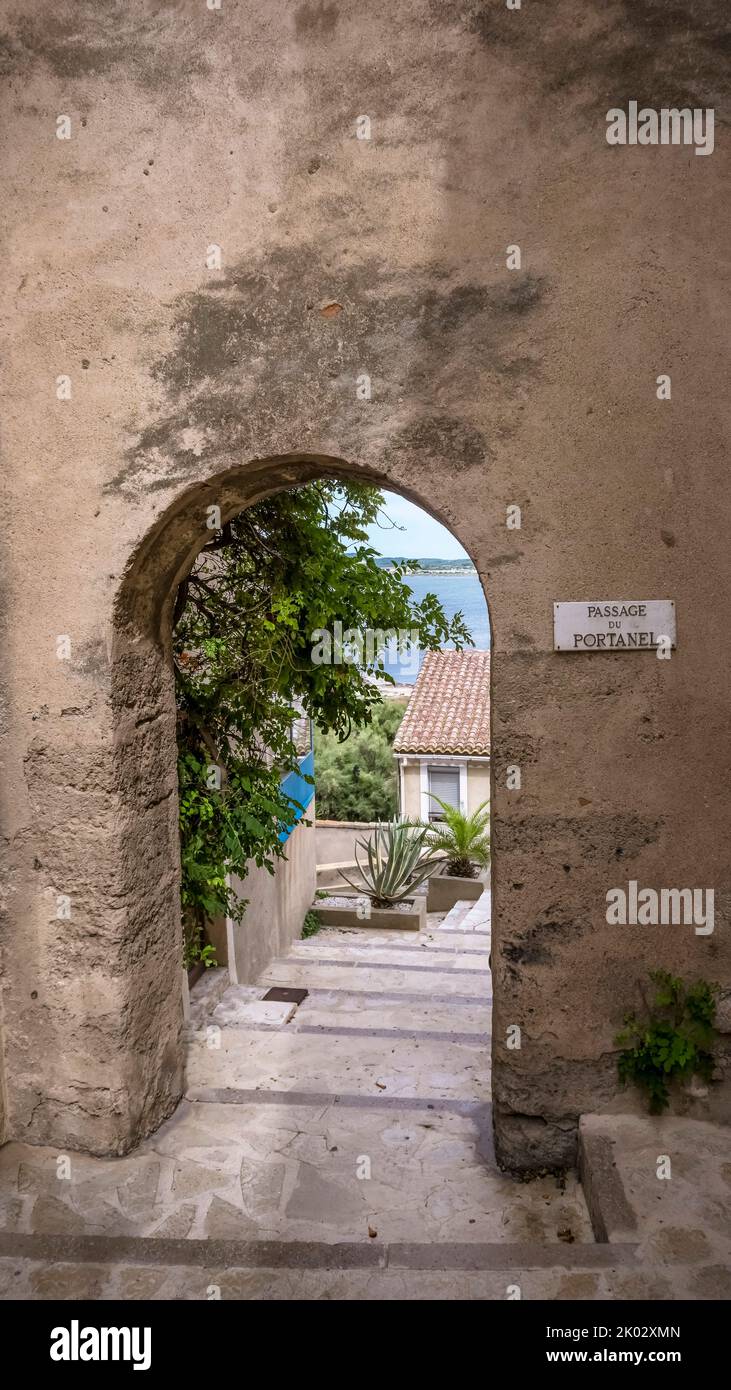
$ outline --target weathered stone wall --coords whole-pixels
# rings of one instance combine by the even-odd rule
[[[724,457],[722,269],[729,212],[722,195],[727,129],[718,122],[715,154],[697,158],[690,148],[608,147],[605,111],[629,102],[719,107],[724,77],[721,0],[618,0],[482,3],[226,0],[213,12],[200,0],[42,0],[26,9],[3,0],[6,91],[5,326],[14,347],[3,380],[5,697],[3,1013],[8,1135],[107,1152],[128,1147],[173,1109],[181,1090],[174,741],[169,651],[169,594],[206,536],[206,506],[220,504],[224,518],[274,488],[327,473],[375,478],[415,499],[452,527],[476,562],[491,606],[494,728],[495,1096],[499,1156],[518,1166],[570,1160],[579,1111],[616,1103],[613,1037],[640,975],[656,964],[729,981],[729,473]],[[669,663],[648,654],[553,655],[552,600],[616,596],[676,599],[680,644]],[[646,885],[715,886],[718,924],[710,939],[681,928],[607,928],[604,893],[631,877]],[[522,791],[506,791],[505,767],[521,764]],[[672,401],[656,399],[658,373],[672,374]],[[507,1052],[505,1029],[520,1024],[523,1049]],[[521,245],[522,270],[506,269],[506,246]],[[522,530],[505,528],[508,505],[522,507]],[[210,244],[222,247],[222,270],[205,268]],[[58,375],[71,376],[72,399],[57,400]],[[56,918],[58,894],[72,897],[70,920]],[[58,115],[71,117],[71,140],[56,139]],[[56,659],[58,635],[71,637],[71,659]],[[355,138],[359,116],[371,117],[371,140]],[[371,376],[371,400],[356,395],[359,374]]]

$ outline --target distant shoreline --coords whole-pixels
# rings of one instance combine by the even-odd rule
[[[428,558],[407,560],[396,557],[379,557],[378,565],[387,571],[393,571],[398,564],[411,564],[417,567],[414,573],[418,573],[437,576],[469,576],[477,573],[474,564],[470,561],[459,560],[449,561]]]

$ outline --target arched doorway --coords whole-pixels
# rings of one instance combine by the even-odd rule
[[[126,1057],[120,1059],[128,1084],[127,1114],[120,1113],[116,1148],[126,1149],[159,1124],[176,1105],[182,1091],[182,1013],[180,987],[179,861],[174,691],[171,658],[171,617],[177,587],[210,534],[211,507],[221,525],[265,496],[321,478],[369,482],[400,491],[447,525],[464,545],[452,518],[441,518],[427,499],[393,480],[333,457],[289,455],[233,467],[188,489],[170,506],[138,547],[125,574],[116,603],[112,657],[115,767],[119,790],[122,887],[135,949],[130,959]]]

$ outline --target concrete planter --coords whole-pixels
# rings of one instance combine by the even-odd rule
[[[418,931],[426,926],[426,896],[417,896],[406,901],[410,904],[410,911],[399,911],[389,908],[370,908],[370,915],[364,915],[370,900],[366,898],[353,895],[352,906],[343,904],[334,905],[330,907],[323,904],[321,900],[316,900],[314,907],[324,926],[378,928],[394,929]]]
[[[480,878],[469,878],[447,875],[446,865],[430,877],[428,884],[427,911],[432,912],[447,912],[459,901],[478,901],[486,886]]]

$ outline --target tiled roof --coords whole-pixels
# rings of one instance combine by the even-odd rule
[[[397,732],[393,747],[395,753],[424,753],[487,756],[490,750],[489,688],[490,652],[471,650],[458,651],[439,650],[427,652],[402,722]]]

